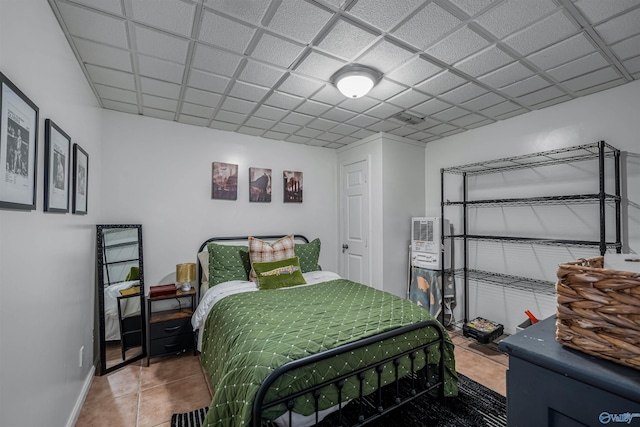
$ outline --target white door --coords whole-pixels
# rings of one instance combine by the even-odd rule
[[[352,164],[342,166],[342,181],[341,185],[342,199],[342,216],[341,221],[342,231],[342,276],[356,282],[370,285],[370,273],[368,240],[369,232],[369,185],[367,181],[368,161],[363,160]]]

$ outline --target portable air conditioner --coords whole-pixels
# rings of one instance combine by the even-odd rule
[[[441,218],[437,217],[413,217],[411,221],[411,233],[412,237],[411,244],[411,266],[434,270],[441,270],[441,258],[442,254],[441,247]],[[449,229],[448,220],[445,220],[445,231]],[[445,262],[449,260],[445,257]],[[448,268],[447,264],[444,268]]]

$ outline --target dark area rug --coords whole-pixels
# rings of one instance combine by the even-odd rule
[[[499,394],[464,376],[459,373],[459,396],[455,398],[447,398],[440,400],[424,395],[367,425],[373,427],[404,427],[408,426],[439,427],[500,427],[507,426],[506,415],[506,399]],[[173,414],[170,427],[200,427],[206,413],[207,407],[184,414]],[[334,413],[326,418],[320,425],[324,427],[331,427],[338,424]],[[348,405],[344,410],[347,414]]]

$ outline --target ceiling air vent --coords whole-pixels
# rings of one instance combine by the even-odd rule
[[[388,118],[394,120],[403,124],[416,125],[421,123],[425,121],[425,119],[408,113],[403,111],[393,115]]]

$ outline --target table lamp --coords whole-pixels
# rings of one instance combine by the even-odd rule
[[[196,280],[196,263],[185,263],[181,264],[176,264],[176,283],[180,286],[182,291],[189,291],[191,288],[191,283]]]

